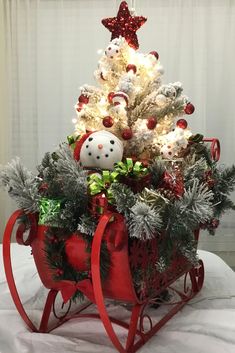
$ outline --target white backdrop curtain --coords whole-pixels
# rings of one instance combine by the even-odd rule
[[[1,143],[1,163],[16,156],[20,156],[24,164],[29,168],[35,168],[46,151],[53,150],[58,143],[64,140],[74,130],[71,121],[74,116],[74,104],[79,94],[79,86],[84,83],[93,83],[93,73],[98,61],[97,49],[106,47],[110,38],[110,33],[100,24],[101,18],[116,16],[120,1],[106,0],[0,0],[1,20],[1,72],[7,74],[1,85],[1,98],[2,102],[0,139]],[[165,70],[165,82],[182,81],[185,92],[196,106],[196,112],[187,119],[193,132],[200,132],[209,137],[218,137],[222,143],[222,154],[221,163],[228,164],[234,163],[235,141],[235,118],[234,114],[235,76],[234,60],[235,54],[235,0],[135,0],[128,3],[134,3],[137,13],[148,17],[148,21],[138,32],[141,51],[146,52],[157,50]],[[4,223],[10,211],[6,204],[6,198],[1,195],[1,222]],[[230,215],[224,218],[223,227],[235,227],[235,217]]]

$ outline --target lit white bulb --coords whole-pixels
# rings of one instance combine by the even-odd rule
[[[105,97],[103,97],[101,98],[99,103],[101,104],[99,105],[105,105],[106,104],[106,100]]]
[[[77,123],[77,119],[75,118],[73,118],[72,121],[72,123],[76,124]]]
[[[142,88],[141,86],[137,86],[135,89],[135,91],[138,92],[136,93],[141,92]]]
[[[147,73],[150,78],[153,78],[155,75],[155,73],[151,70],[147,70]]]

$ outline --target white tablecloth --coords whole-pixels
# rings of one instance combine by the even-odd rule
[[[139,352],[174,353],[235,353],[235,274],[217,255],[204,251],[199,251],[199,255],[205,263],[205,283],[201,292],[166,324]],[[100,352],[105,353],[116,352],[109,340],[101,323],[97,320],[85,319],[75,319],[70,321],[48,334],[31,333],[19,316],[11,299],[5,278],[1,255],[0,260],[0,353],[73,353],[77,352],[84,353]],[[12,248],[12,253],[15,277],[24,303],[31,318],[38,322],[47,291],[40,284],[30,251],[30,247],[25,247],[14,244]],[[120,317],[129,317],[128,309],[109,303],[109,312]],[[121,336],[125,333],[123,329],[116,327],[117,331]],[[158,315],[161,309],[155,309],[154,315]]]

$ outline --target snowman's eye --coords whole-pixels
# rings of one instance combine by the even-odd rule
[[[110,156],[108,155],[107,153],[105,156],[106,158]]]
[[[111,147],[110,151],[113,152],[113,149]]]
[[[90,152],[87,154],[90,156],[93,154]]]
[[[113,144],[116,142],[114,140],[110,140],[110,143]]]
[[[91,136],[88,140],[88,141],[92,141],[93,139]]]
[[[100,159],[100,156],[95,157],[98,159]]]

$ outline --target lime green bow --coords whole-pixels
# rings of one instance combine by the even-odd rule
[[[126,176],[131,175],[129,176],[139,177],[147,174],[148,173],[148,169],[145,167],[144,167],[142,163],[138,161],[134,163],[133,164],[133,160],[130,158],[126,158],[126,162],[119,162],[115,164],[115,172],[116,172],[121,175]]]
[[[118,173],[115,171],[111,172],[106,170],[102,172],[102,175],[92,174],[88,177],[88,182],[90,194],[93,195],[100,194],[98,193],[104,192],[109,200],[112,199],[112,194],[110,190],[110,187],[113,182],[117,182]]]
[[[80,135],[76,136],[71,135],[67,136],[67,140],[70,147],[73,149],[75,148],[76,141],[80,138]]]

